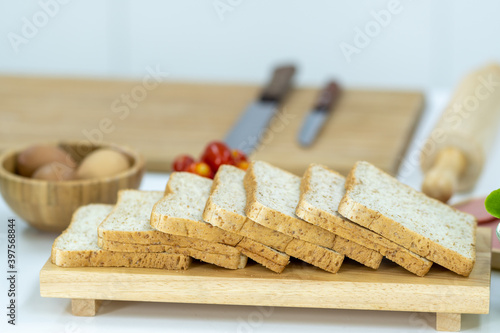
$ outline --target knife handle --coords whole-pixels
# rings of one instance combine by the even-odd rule
[[[281,66],[275,69],[271,80],[263,91],[261,95],[261,100],[279,103],[284,97],[290,88],[291,84],[292,78],[296,70],[295,66],[291,65]]]
[[[335,82],[331,81],[323,89],[320,93],[316,101],[314,109],[317,110],[323,110],[328,111],[332,106],[336,102],[340,96],[341,92],[339,85]]]

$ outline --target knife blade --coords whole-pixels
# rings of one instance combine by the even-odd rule
[[[324,125],[334,105],[342,94],[339,85],[335,82],[331,81],[324,87],[318,96],[314,108],[309,112],[304,121],[298,136],[298,141],[302,146],[307,147],[313,143]]]
[[[274,71],[271,80],[263,90],[258,100],[250,104],[226,136],[225,141],[228,146],[233,149],[240,149],[247,155],[251,153],[259,143],[271,120],[276,113],[280,104],[291,87],[292,79],[295,72],[295,66],[291,65],[277,67]]]

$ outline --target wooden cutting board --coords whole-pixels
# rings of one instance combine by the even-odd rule
[[[163,83],[154,89],[147,91],[141,82],[64,79],[0,77],[0,150],[38,142],[70,139],[114,142],[136,148],[145,155],[149,171],[170,171],[173,159],[180,154],[189,154],[199,157],[208,141],[222,140],[248,103],[254,100],[260,90],[258,86],[225,84]],[[311,108],[318,93],[318,88],[297,88],[289,95],[280,111],[263,138],[263,143],[251,157],[264,160],[298,174],[302,173],[310,162],[325,164],[345,174],[356,160],[366,160],[394,174],[398,167],[423,107],[423,96],[420,92],[349,90],[345,92],[335,110],[315,144],[308,149],[301,148],[297,143],[296,137],[307,111]]]
[[[78,315],[95,315],[98,300],[146,301],[163,302],[295,307],[427,312],[437,312],[437,330],[454,331],[460,328],[461,313],[485,314],[489,312],[490,296],[491,231],[487,228],[477,228],[476,263],[469,277],[461,276],[434,264],[426,277],[419,277],[410,273],[394,263],[384,259],[379,269],[374,270],[350,260],[345,260],[337,274],[328,273],[313,266],[298,262],[291,262],[281,274],[274,273],[260,265],[251,263],[244,269],[230,270],[195,261],[187,271],[170,271],[161,269],[94,267],[60,268],[47,261],[40,273],[40,292],[42,297],[73,298],[73,314]]]

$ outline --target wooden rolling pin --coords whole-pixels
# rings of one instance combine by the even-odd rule
[[[458,87],[449,103],[422,149],[421,158],[421,167],[424,173],[423,192],[432,197],[445,202],[456,192],[470,190],[474,185],[482,169],[497,131],[500,118],[500,65],[492,64],[472,73],[465,77]]]

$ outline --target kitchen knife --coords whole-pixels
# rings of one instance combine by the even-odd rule
[[[314,109],[309,112],[304,121],[300,132],[299,133],[298,140],[301,145],[305,147],[310,146],[314,141],[324,124],[332,110],[332,107],[336,102],[340,96],[341,91],[337,83],[332,81],[327,84],[320,93],[316,101]]]
[[[261,94],[258,100],[250,104],[226,137],[225,141],[228,146],[233,149],[240,149],[246,154],[250,154],[259,143],[261,138],[268,126],[271,120],[277,111],[279,105],[290,88],[292,79],[295,72],[295,67],[291,65],[281,66],[275,69],[272,78]]]

